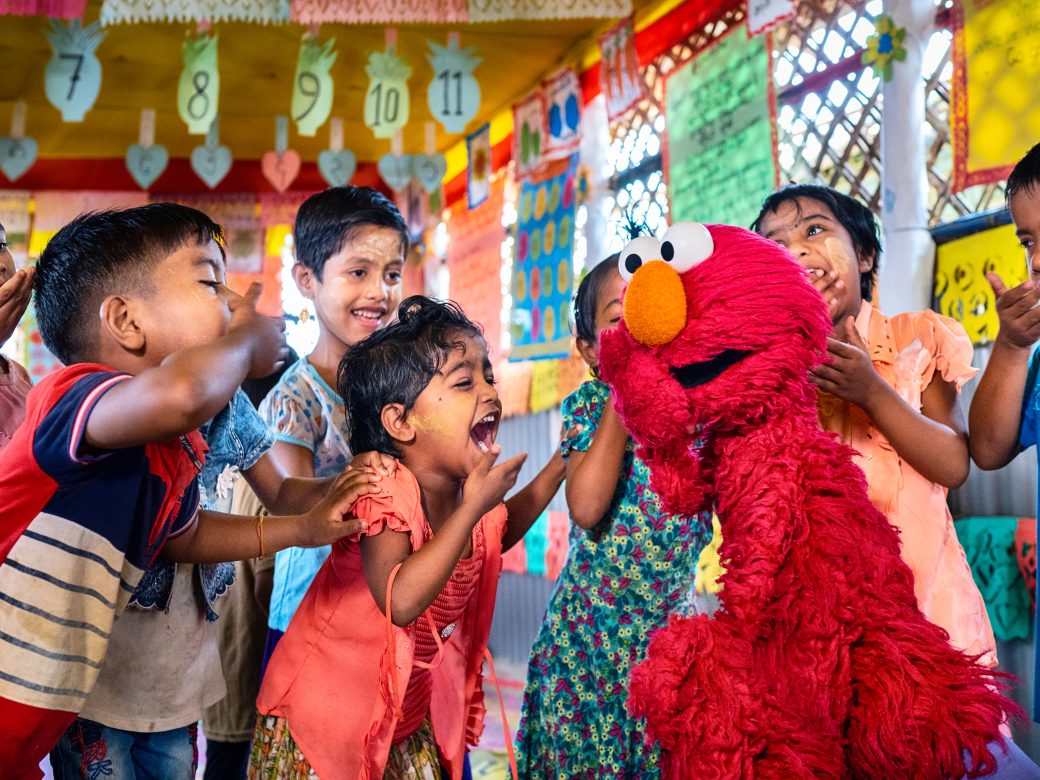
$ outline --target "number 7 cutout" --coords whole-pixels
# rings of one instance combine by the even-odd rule
[[[206,25],[201,23],[195,36],[188,34],[183,45],[183,58],[184,66],[179,79],[177,101],[179,114],[188,127],[189,135],[205,135],[218,115],[219,81],[217,47],[218,37],[215,33],[211,35]]]
[[[389,28],[386,32],[386,50],[382,52],[369,52],[366,73],[371,77],[364,104],[363,118],[365,123],[373,132],[376,138],[390,138],[407,124],[410,109],[407,81],[411,74],[411,67],[396,54],[396,31]]]
[[[431,113],[449,133],[461,133],[476,114],[480,106],[481,93],[479,84],[471,73],[481,61],[474,46],[460,51],[458,33],[450,33],[448,39],[448,47],[443,47],[431,41],[427,41],[430,50],[427,57],[434,72],[434,77],[427,89],[428,106]]]
[[[330,39],[323,45],[318,44],[316,33],[310,32],[304,34],[299,52],[294,79],[291,106],[291,115],[297,127],[298,135],[305,137],[314,137],[317,131],[326,121],[331,113],[333,93],[333,81],[329,71],[338,55],[334,48],[336,39]]]
[[[45,70],[45,91],[49,102],[61,112],[63,122],[82,122],[85,114],[94,104],[100,91],[102,70],[95,51],[105,36],[97,21],[84,29],[79,20],[73,19],[66,25],[55,19],[51,19],[51,30],[43,32],[53,49],[53,55]]]

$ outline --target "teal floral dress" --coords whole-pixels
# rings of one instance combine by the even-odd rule
[[[608,513],[592,532],[572,525],[568,558],[550,598],[543,624],[532,650],[517,742],[520,780],[555,780],[621,778],[653,780],[659,777],[659,749],[646,735],[644,722],[629,715],[626,706],[630,670],[644,658],[649,634],[666,623],[671,614],[688,612],[698,556],[711,538],[710,515],[688,518],[664,514],[656,495],[649,489],[649,469],[635,454],[630,440],[622,466],[622,475]],[[581,433],[564,444],[563,454],[588,451],[602,413],[610,401],[609,388],[603,381],[589,380],[563,402],[564,429],[582,425]]]

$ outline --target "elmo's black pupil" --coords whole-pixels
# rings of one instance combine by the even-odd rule
[[[662,244],[661,251],[661,255],[664,260],[669,262],[673,259],[674,255],[674,247],[668,240]]]
[[[625,266],[629,273],[634,274],[637,269],[641,266],[641,258],[636,254],[632,254],[625,258]]]

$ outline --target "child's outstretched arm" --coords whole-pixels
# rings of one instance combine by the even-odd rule
[[[212,563],[245,559],[295,546],[318,547],[363,530],[367,525],[362,521],[345,517],[359,497],[382,490],[378,485],[379,476],[370,470],[350,469],[338,477],[326,496],[307,513],[297,516],[244,517],[207,511],[200,512],[198,520],[184,533],[168,540],[163,548],[164,557],[177,562],[198,563]]]
[[[572,451],[568,457],[566,467],[566,487],[565,492],[569,513],[574,523],[587,530],[594,528],[603,518],[610,506],[620,478],[628,434],[611,401],[606,406],[587,452]]]
[[[1040,336],[1040,308],[1034,308],[1040,300],[1040,289],[1031,279],[1009,290],[997,274],[991,272],[986,276],[995,292],[999,327],[989,361],[974,395],[969,412],[971,457],[981,469],[990,470],[1001,468],[1012,460],[1018,452],[1022,408],[1032,347]]]
[[[162,363],[114,386],[99,399],[88,417],[84,434],[86,445],[101,450],[119,449],[172,438],[192,431],[217,414],[229,401],[243,380],[248,377],[268,375],[285,360],[284,321],[258,314],[255,309],[262,287],[255,282],[243,298],[236,297],[231,303],[232,313],[228,331],[224,336],[210,343],[181,350],[167,357]]]
[[[472,529],[486,513],[499,504],[515,482],[526,455],[518,455],[497,466],[493,466],[501,451],[497,444],[492,446],[466,480],[461,503],[420,549],[412,554],[408,534],[386,529],[376,535],[363,537],[361,541],[362,560],[367,584],[379,609],[385,612],[387,584],[394,567],[401,564],[391,592],[391,619],[394,624],[401,627],[409,625],[427,609],[444,587],[471,538]]]
[[[558,445],[553,455],[546,464],[528,484],[505,502],[508,513],[507,527],[502,542],[502,548],[505,552],[519,542],[555,496],[566,475],[566,463],[562,456]]]

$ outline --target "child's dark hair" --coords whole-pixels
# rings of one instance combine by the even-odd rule
[[[368,187],[347,185],[328,189],[306,199],[298,210],[294,226],[295,260],[311,270],[320,282],[327,259],[335,254],[362,229],[367,226],[390,228],[399,234],[403,256],[407,254],[409,241],[405,221],[394,203],[381,193]]]
[[[62,362],[68,364],[95,357],[98,328],[96,321],[101,303],[111,294],[129,293],[147,295],[152,291],[152,272],[155,266],[176,250],[189,243],[202,246],[213,240],[222,248],[223,235],[221,227],[199,210],[173,203],[155,203],[123,210],[109,210],[80,215],[58,231],[41,254],[34,282],[36,312],[41,334],[48,349]]]
[[[468,319],[456,303],[438,301],[422,296],[410,296],[399,305],[397,321],[367,337],[350,348],[340,362],[337,385],[346,407],[351,452],[359,453],[375,450],[396,457],[401,454],[396,443],[383,426],[381,416],[383,408],[389,404],[401,404],[407,413],[452,352],[465,349],[460,336],[482,337],[481,328]]]
[[[597,340],[596,319],[597,301],[605,282],[609,277],[612,270],[617,270],[619,257],[619,253],[615,253],[597,264],[582,279],[574,296],[573,303],[574,335],[590,344],[595,344]]]
[[[759,213],[750,228],[759,233],[762,220],[768,214],[774,214],[784,203],[792,203],[798,208],[798,198],[813,199],[826,205],[849,234],[858,255],[873,257],[873,263],[869,273],[860,275],[861,297],[867,301],[871,300],[879,269],[881,249],[878,223],[870,209],[855,199],[825,185],[809,184],[790,184],[779,189],[765,198]]]
[[[1010,205],[1011,198],[1020,191],[1035,192],[1040,186],[1040,143],[1030,149],[1016,164],[1006,180],[1005,196],[1007,205]]]

